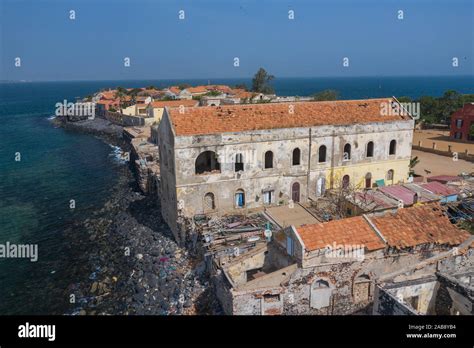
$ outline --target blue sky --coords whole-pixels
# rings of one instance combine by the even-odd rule
[[[473,0],[326,0],[191,0],[187,1],[173,0],[0,0],[1,55],[0,68],[0,80],[69,80],[206,78],[249,77],[261,66],[278,77],[357,76],[468,75],[474,75],[474,11]],[[123,57],[131,57],[131,67],[124,67]],[[21,57],[21,69],[14,66],[14,57]],[[342,67],[342,57],[349,57],[349,68]],[[452,68],[452,57],[459,57],[459,67]],[[76,20],[69,20],[69,10],[76,10]],[[288,20],[288,10],[295,10],[295,20]],[[179,20],[177,13],[181,10],[185,10],[185,20]],[[397,19],[397,10],[404,10],[404,20]],[[240,67],[234,67],[234,57],[240,58]]]

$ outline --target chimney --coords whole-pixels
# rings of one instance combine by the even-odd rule
[[[413,197],[413,204],[419,203],[418,202],[418,193],[415,193]]]

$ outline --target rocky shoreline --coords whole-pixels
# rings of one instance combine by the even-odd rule
[[[65,231],[65,236],[69,242],[65,269],[71,281],[62,295],[68,300],[66,314],[77,315],[128,315],[221,314],[221,310],[215,297],[203,262],[194,254],[176,244],[168,227],[162,219],[159,201],[156,197],[143,195],[139,190],[130,169],[126,165],[111,196],[103,208],[90,217]],[[100,120],[100,124],[74,125],[66,124],[65,128],[76,129],[99,136],[107,142],[113,138],[115,144],[123,144],[123,140],[117,137],[117,129],[106,125]]]
[[[122,134],[123,134],[123,126],[116,125],[105,119],[101,118],[88,119],[80,121],[73,122],[69,122],[64,119],[65,118],[57,117],[51,120],[54,125],[68,130],[94,135],[99,137],[108,143],[113,145],[120,146],[125,145]]]

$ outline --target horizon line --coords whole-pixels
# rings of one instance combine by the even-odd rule
[[[47,82],[93,82],[136,81],[158,81],[181,80],[185,81],[188,80],[248,80],[253,78],[253,75],[248,77],[214,77],[212,78],[206,77],[178,78],[180,77],[172,78],[158,78],[114,79],[82,79],[60,80],[30,80],[26,79],[12,80],[4,79],[6,80],[0,80],[0,83],[24,83]],[[304,79],[327,78],[403,78],[411,78],[415,77],[426,78],[447,77],[451,77],[455,78],[460,77],[470,77],[474,78],[474,74],[469,74],[465,75],[459,74],[461,75],[369,75],[347,76],[339,76],[341,75],[333,76],[285,76],[275,77],[273,81],[280,79]]]

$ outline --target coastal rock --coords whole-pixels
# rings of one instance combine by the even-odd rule
[[[96,236],[91,240],[71,231],[68,235],[72,245],[77,244],[72,250],[77,250],[77,260],[71,267],[71,273],[76,273],[81,282],[77,283],[73,293],[82,293],[96,296],[80,304],[82,310],[99,314],[145,314],[164,315],[186,313],[196,308],[195,301],[209,288],[204,276],[205,264],[192,259],[186,250],[178,246],[172,238],[172,234],[161,218],[157,197],[145,196],[133,190],[133,178],[131,173],[127,170],[102,212],[84,222],[88,224],[86,236]],[[126,246],[130,252],[129,257],[125,253]],[[192,265],[199,265],[195,271]]]

